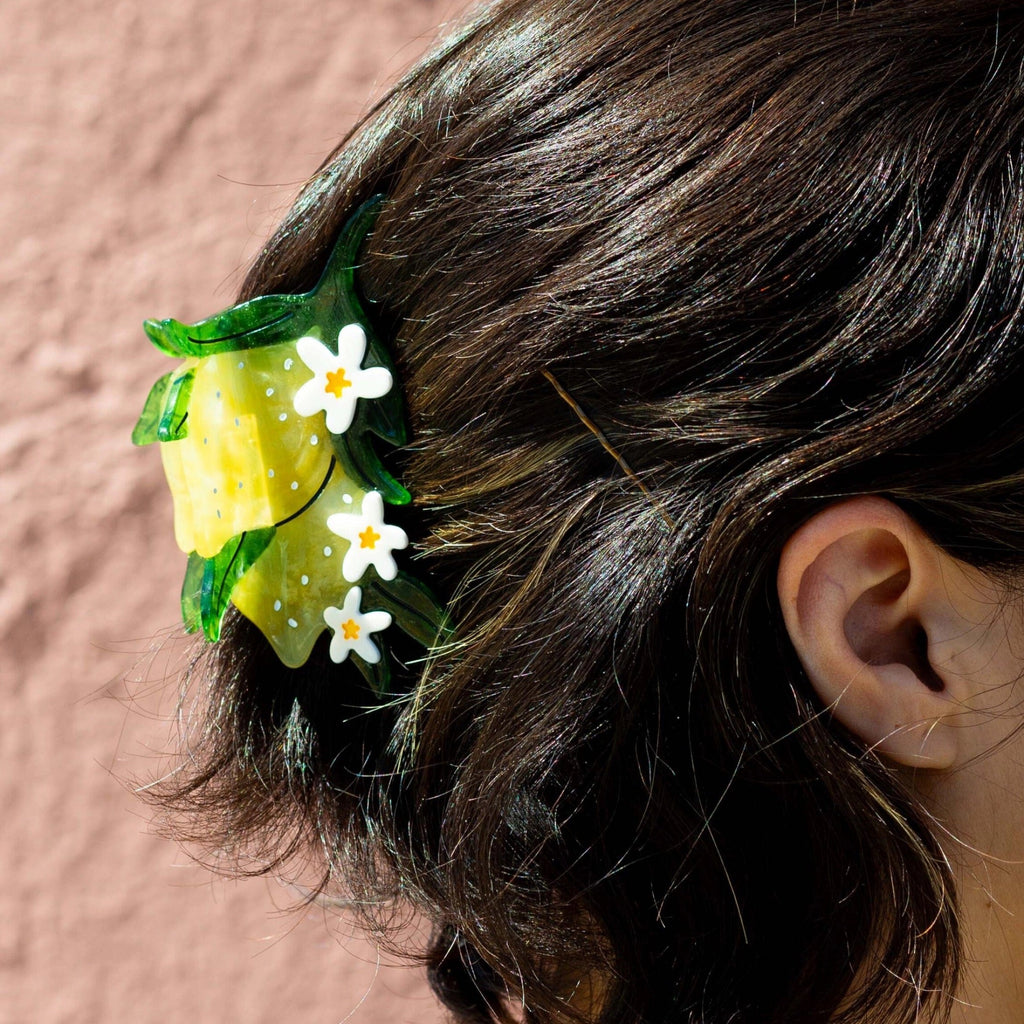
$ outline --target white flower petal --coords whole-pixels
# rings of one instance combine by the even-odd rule
[[[370,564],[372,564],[381,578],[386,581],[392,581],[397,575],[397,565],[392,555],[388,552],[381,552],[370,559]]]
[[[385,367],[371,367],[364,370],[359,370],[354,381],[355,388],[357,388],[359,397],[368,398],[378,398],[388,393],[392,387],[393,379],[391,374]]]
[[[359,323],[351,323],[342,328],[338,337],[338,361],[347,367],[358,370],[365,354],[367,340],[365,332]]]
[[[360,605],[362,592],[360,587],[352,587],[349,590],[343,603],[343,612],[348,616],[360,615]]]
[[[392,623],[393,619],[391,614],[385,611],[379,610],[372,610],[364,613],[363,618],[366,624],[367,632],[373,633],[381,631],[389,627]]]
[[[349,397],[350,389],[346,388],[339,399],[325,392],[324,397],[325,401],[323,407],[326,412],[326,424],[329,431],[334,434],[341,434],[348,430],[354,416],[356,400],[359,396],[354,394]]]
[[[303,336],[296,341],[297,353],[309,369],[318,374],[326,373],[327,370],[334,368],[337,358],[326,345],[316,338],[311,336]]]
[[[350,542],[350,546],[343,559],[342,568],[342,574],[346,581],[354,583],[360,580],[371,562],[368,552],[357,544]]]
[[[333,513],[327,517],[326,524],[330,530],[339,536],[347,538],[346,534],[347,526],[347,513]]]
[[[353,644],[352,649],[365,661],[369,664],[377,664],[381,659],[381,653],[374,643],[369,638],[369,636],[364,634],[357,642]]]
[[[329,649],[329,654],[333,662],[340,664],[346,660],[350,649],[352,649],[348,643],[344,641],[342,631],[339,629],[332,638]]]
[[[293,398],[293,407],[298,414],[304,416],[311,416],[323,410],[325,394],[322,377],[315,377],[302,385],[295,394]]]
[[[383,520],[384,506],[382,494],[379,491],[371,490],[364,495],[361,505],[361,517],[366,519],[376,526],[381,525]],[[353,516],[353,518],[361,518],[359,517]]]
[[[406,548],[409,542],[408,536],[403,529],[391,524],[383,524],[382,527],[383,538],[388,547],[395,549],[402,549]]]

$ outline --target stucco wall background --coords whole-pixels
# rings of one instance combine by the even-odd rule
[[[441,22],[459,15],[457,0],[8,0],[0,10],[0,226],[0,307],[4,348],[0,416],[0,1017],[2,1024],[202,1024],[435,1022],[443,1019],[416,971],[375,967],[376,950],[315,910],[297,918],[276,912],[295,898],[271,881],[218,882],[149,830],[148,813],[123,780],[149,771],[168,731],[158,716],[173,707],[173,667],[180,659],[177,598],[185,558],[173,545],[170,503],[155,450],[131,448],[127,439],[150,384],[169,364],[140,333],[144,316],[201,317],[230,304],[247,262],[301,183],[380,88],[425,47]]]

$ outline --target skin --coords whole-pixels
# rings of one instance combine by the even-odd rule
[[[792,536],[779,560],[778,591],[789,636],[813,685],[838,720],[870,748],[904,771],[935,821],[936,830],[956,877],[967,949],[967,975],[953,1014],[954,1024],[1017,1024],[1024,1019],[1024,738],[1014,735],[1023,722],[1019,681],[1024,672],[1024,618],[1019,597],[996,578],[964,564],[941,549],[900,509],[881,498],[865,497],[845,501],[822,510]]]

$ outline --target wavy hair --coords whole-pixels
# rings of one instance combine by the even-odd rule
[[[419,570],[448,602],[456,640],[409,665],[394,701],[372,709],[366,692],[339,684],[322,645],[302,670],[283,669],[256,630],[239,615],[190,675],[210,702],[183,769],[162,792],[183,836],[241,856],[244,871],[278,870],[298,850],[320,858],[324,891],[344,891],[380,926],[399,902],[424,914],[438,929],[428,959],[434,986],[462,1022],[594,1020],[606,1024],[910,1023],[923,1005],[947,1013],[962,961],[952,877],[910,780],[825,716],[786,636],[774,587],[779,552],[794,529],[824,505],[848,495],[882,494],[901,505],[956,557],[998,571],[1019,569],[1024,551],[1024,417],[1021,331],[1024,301],[1024,10],[985,0],[847,0],[825,7],[785,2],[502,0],[487,7],[418,65],[371,111],[315,175],[250,272],[240,298],[311,287],[347,214],[374,193],[387,197],[357,274],[381,335],[391,339],[410,413],[412,444],[397,457],[416,500],[403,523],[418,548]]]

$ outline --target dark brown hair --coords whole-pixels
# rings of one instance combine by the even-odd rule
[[[456,639],[410,667],[383,708],[318,650],[302,670],[283,669],[252,625],[233,615],[223,642],[191,674],[208,685],[211,710],[167,801],[186,818],[181,831],[271,871],[302,849],[322,859],[325,889],[349,891],[378,923],[399,901],[437,924],[431,971],[435,986],[462,1021],[510,1020],[519,1001],[528,1020],[590,1019],[619,1024],[913,1021],[922,1001],[948,1007],[961,963],[951,876],[907,780],[824,717],[786,637],[774,589],[778,552],[795,527],[831,500],[871,492],[896,500],[957,557],[991,568],[1016,569],[1024,551],[1024,417],[1021,332],[1024,292],[1024,10],[995,3],[910,0],[850,3],[512,0],[491,5],[411,72],[366,118],[312,180],[249,274],[242,297],[311,287],[346,216],[373,193],[388,197],[360,262],[359,281],[381,335],[390,339],[408,404],[412,442],[395,463],[416,499],[403,524],[417,543],[418,569],[448,603]],[[582,412],[633,472],[609,454]]]

